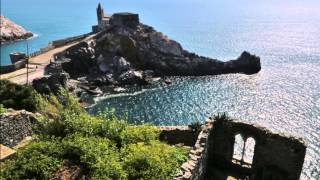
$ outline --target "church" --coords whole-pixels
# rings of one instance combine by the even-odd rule
[[[98,25],[96,25],[92,26],[92,31],[95,33],[103,30],[107,28],[110,24],[110,19],[112,15],[108,15],[104,14],[104,10],[100,3],[99,3],[96,11],[97,13],[97,15]]]

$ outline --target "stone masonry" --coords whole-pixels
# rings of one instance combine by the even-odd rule
[[[262,127],[256,125],[233,121],[233,120],[209,120],[201,127],[200,131],[193,131],[189,126],[178,126],[160,127],[161,130],[160,139],[171,144],[182,144],[193,148],[189,153],[189,157],[187,161],[181,165],[179,173],[172,179],[179,180],[202,180],[210,178],[216,179],[210,176],[212,169],[217,170],[222,170],[226,177],[230,175],[237,178],[242,178],[256,180],[278,179],[297,180],[300,178],[306,151],[306,144],[303,140],[286,135],[273,133]],[[245,162],[235,162],[233,158],[235,138],[239,133],[245,141],[249,138],[253,138],[255,140],[253,160],[249,167]]]
[[[12,111],[12,113],[9,109],[9,112],[0,114],[0,144],[2,144],[9,147],[12,147],[16,145],[21,141],[28,136],[31,136],[33,132],[31,124],[34,119],[34,114],[23,110],[21,111]]]

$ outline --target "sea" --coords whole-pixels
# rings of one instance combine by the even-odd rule
[[[275,132],[281,132],[304,138],[308,144],[307,152],[301,179],[320,180],[320,29],[320,0],[314,0],[214,0],[67,0],[1,0],[1,13],[10,19],[37,35],[27,41],[21,41],[1,46],[1,64],[10,64],[9,53],[16,51],[26,51],[28,43],[30,52],[38,50],[54,40],[90,32],[91,26],[97,23],[95,10],[99,1],[104,7],[105,13],[122,12],[134,12],[139,13],[141,22],[152,26],[157,30],[180,42],[185,49],[201,55],[219,59],[224,61],[237,58],[244,50],[257,55],[261,58],[262,69],[259,73],[252,75],[237,74],[197,77],[171,77],[172,84],[168,85],[159,84],[151,86],[132,88],[129,92],[96,98],[96,103],[87,110],[94,115],[100,111],[113,110],[116,114],[125,116],[133,123],[151,123],[157,125],[183,125],[198,121],[204,122],[207,117],[212,116],[220,112],[226,112],[232,117],[245,122],[258,124],[268,128]]]

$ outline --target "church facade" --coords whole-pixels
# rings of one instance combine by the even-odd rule
[[[97,18],[98,24],[93,26],[92,25],[92,30],[95,34],[96,33],[100,31],[102,31],[107,28],[110,24],[110,19],[111,15],[108,15],[104,14],[104,10],[100,3],[99,2],[97,9],[96,8]]]

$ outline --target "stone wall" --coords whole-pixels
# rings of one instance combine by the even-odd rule
[[[116,13],[114,14],[113,14],[110,20],[110,25],[113,26],[124,26],[134,28],[139,25],[139,16],[138,14],[128,13]]]
[[[16,145],[26,137],[31,136],[33,132],[31,124],[35,119],[33,114],[29,112],[23,110],[21,111],[17,111],[9,110],[8,112],[0,114],[0,132],[1,130],[0,137],[0,144],[2,144],[9,147],[12,147]]]
[[[187,161],[181,165],[179,172],[173,179],[180,180],[199,180],[203,179],[206,171],[209,146],[208,145],[208,140],[210,136],[213,123],[212,121],[207,121],[205,125],[204,125],[199,129],[188,126],[161,126],[160,140],[164,141],[172,145],[179,144],[183,144],[184,146],[188,146],[193,147],[189,153]]]
[[[13,64],[8,65],[4,65],[0,66],[0,74],[3,74],[13,72],[20,69],[25,68],[26,64],[26,60],[20,60],[18,61]]]
[[[63,46],[71,43],[77,41],[81,40],[85,38],[92,33],[88,33],[86,34],[85,34],[77,36],[67,38],[59,40],[53,41],[52,40],[52,44],[55,48]]]
[[[76,41],[82,40],[83,39],[91,34],[92,33],[88,33],[86,34],[85,34],[77,36],[67,38],[53,41],[49,43],[48,44],[46,47],[40,48],[40,50],[34,52],[29,55],[30,57],[34,57],[42,54],[54,49],[62,46],[67,45]]]
[[[214,123],[213,136],[209,141],[209,146],[212,147],[208,153],[210,155],[208,163],[212,166],[219,167],[225,169],[231,169],[248,173],[248,176],[256,178],[253,179],[263,179],[263,175],[269,174],[268,177],[281,177],[290,180],[298,180],[300,177],[306,151],[306,146],[303,140],[280,134],[272,133],[266,129],[255,125],[232,121],[217,121]],[[232,162],[234,148],[235,136],[239,134],[242,136],[245,142],[251,136],[255,141],[253,161],[250,168],[246,168]]]
[[[199,131],[196,130],[191,128],[188,126],[160,126],[161,131],[160,136],[160,140],[163,141],[167,142],[167,143],[172,145],[179,144],[183,144],[184,146],[188,146],[193,147],[197,140],[198,134],[199,136]]]

